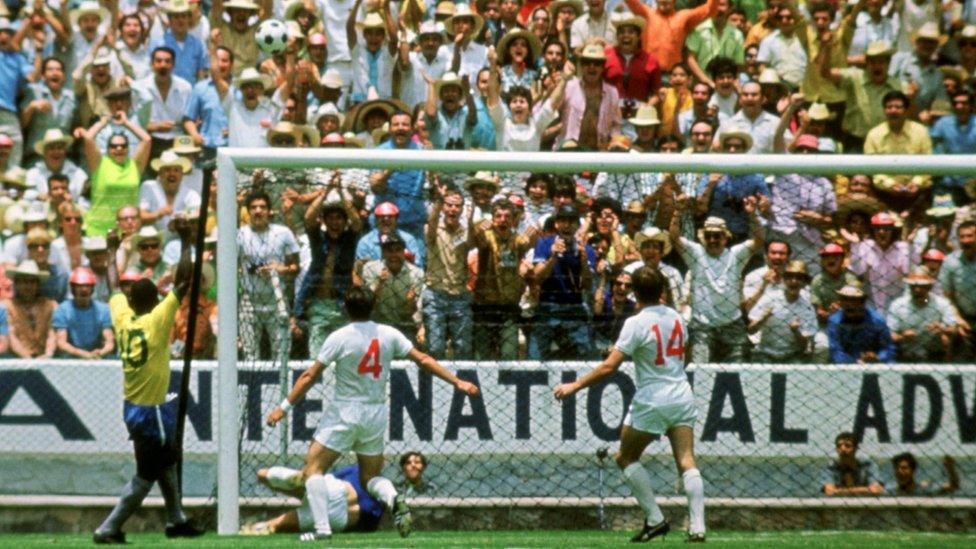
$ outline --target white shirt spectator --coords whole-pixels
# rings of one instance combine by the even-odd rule
[[[244,291],[248,296],[255,311],[272,311],[276,309],[277,303],[270,276],[254,272],[257,268],[273,262],[284,264],[287,256],[300,253],[299,246],[293,234],[287,227],[277,224],[270,224],[265,231],[257,233],[249,226],[240,227],[237,238],[240,261],[242,266],[241,283]]]
[[[281,111],[280,102],[276,101],[280,97],[277,92],[271,99],[261,96],[255,109],[251,110],[246,107],[243,100],[234,96],[238,94],[228,92],[224,100],[223,105],[228,117],[229,147],[264,147],[268,146],[266,137],[268,129],[272,127],[279,117]]]
[[[712,327],[719,327],[732,323],[741,318],[740,302],[737,298],[742,282],[742,273],[749,258],[752,254],[753,240],[748,240],[726,249],[717,257],[710,256],[701,244],[685,238],[681,236],[682,250],[681,256],[688,266],[691,277],[690,301],[692,312],[691,323]]]
[[[442,44],[433,60],[429,61],[422,53],[414,51],[409,52],[410,67],[403,71],[401,95],[401,99],[410,107],[426,102],[427,94],[427,84],[423,76],[425,72],[434,80],[439,80],[450,67],[452,59],[451,50]]]
[[[133,89],[137,90],[143,103],[148,105],[150,111],[149,122],[154,123],[164,121],[174,121],[174,126],[171,130],[153,132],[151,136],[161,139],[172,139],[181,133],[181,122],[184,118],[185,108],[192,91],[191,83],[175,75],[171,76],[172,82],[165,100],[156,86],[154,74],[133,83]]]
[[[489,109],[489,114],[495,126],[496,132],[496,151],[539,151],[542,133],[556,117],[557,113],[552,107],[551,101],[547,99],[529,115],[528,124],[517,124],[512,118],[506,107],[500,101]]]
[[[763,109],[755,119],[749,119],[743,111],[739,110],[734,115],[721,125],[715,135],[717,140],[723,131],[728,131],[734,128],[748,131],[752,136],[753,144],[749,152],[753,154],[773,154],[773,138],[779,122],[779,118]],[[793,138],[791,133],[788,129],[783,138],[788,142]]]
[[[139,207],[143,210],[149,212],[155,212],[168,203],[162,185],[156,180],[147,180],[141,185],[139,195],[140,202]],[[201,204],[201,195],[187,185],[185,180],[181,182],[173,202],[172,212],[183,212],[199,208]],[[159,231],[166,231],[168,223],[172,217],[172,213],[171,214],[160,217],[154,224]]]
[[[767,290],[749,313],[749,321],[756,321],[771,311],[771,316],[765,321],[760,329],[757,351],[778,358],[786,358],[806,351],[808,349],[798,347],[790,325],[796,319],[800,320],[800,334],[807,338],[813,337],[817,331],[817,320],[815,310],[808,298],[801,293],[793,303],[787,301],[782,290],[769,291]]]

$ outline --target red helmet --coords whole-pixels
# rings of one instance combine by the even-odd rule
[[[893,216],[886,212],[880,212],[871,217],[870,222],[872,226],[877,226],[894,227],[896,224],[895,220]]]
[[[91,269],[84,267],[80,267],[72,270],[69,280],[70,284],[85,285],[90,285],[94,286],[97,282],[97,278]]]
[[[375,208],[374,213],[377,216],[397,216],[399,213],[399,209],[394,203],[390,202],[385,202],[380,204]]]
[[[922,261],[937,261],[942,262],[945,258],[945,254],[941,251],[935,248],[931,248],[925,252],[922,256]]]
[[[143,277],[141,272],[133,268],[129,268],[119,275],[119,282],[135,282],[141,280]]]
[[[829,243],[820,249],[819,255],[823,256],[828,255],[844,255],[845,251],[843,247],[835,243]]]

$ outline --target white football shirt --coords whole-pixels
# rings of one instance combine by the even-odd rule
[[[637,314],[626,320],[615,345],[618,350],[632,358],[635,365],[636,391],[633,401],[644,404],[661,404],[685,400],[691,398],[691,392],[684,369],[684,359],[687,330],[679,314],[672,308],[662,305],[646,306]]]
[[[354,322],[328,335],[316,359],[327,367],[335,362],[336,387],[334,399],[370,403],[386,403],[389,372],[393,360],[405,358],[413,347],[412,343],[398,330],[390,326],[369,321],[365,322]]]

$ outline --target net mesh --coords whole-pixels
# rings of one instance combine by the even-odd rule
[[[277,463],[299,468],[331,389],[331,372],[277,428],[266,428],[263,419],[287,391],[328,333],[346,322],[337,300],[349,284],[363,284],[377,292],[376,319],[393,325],[463,378],[479,383],[484,398],[468,399],[409,364],[397,364],[391,374],[387,477],[402,480],[396,459],[407,450],[427,455],[426,490],[414,498],[458,498],[505,506],[517,498],[551,502],[592,501],[630,496],[614,462],[621,422],[635,391],[632,366],[626,365],[611,380],[560,403],[552,398],[552,386],[581,377],[609,350],[634,306],[626,284],[633,269],[647,261],[667,264],[668,303],[680,311],[690,326],[687,348],[697,410],[696,451],[710,497],[775,506],[794,498],[824,498],[824,487],[884,486],[883,496],[938,496],[971,502],[976,459],[976,372],[971,365],[973,337],[958,329],[965,316],[944,299],[944,273],[932,292],[941,312],[921,312],[894,301],[910,292],[903,279],[929,249],[958,250],[955,236],[969,209],[935,220],[910,201],[893,213],[899,259],[877,254],[870,220],[887,202],[859,191],[857,177],[782,176],[711,183],[709,174],[587,174],[555,176],[522,173],[422,174],[419,185],[406,193],[407,178],[378,186],[367,170],[240,170],[239,197],[261,189],[271,198],[272,221],[295,238],[299,275],[261,278],[265,290],[248,293],[248,273],[268,263],[239,240],[241,281],[239,347],[241,496],[252,502],[268,501],[275,495],[256,481],[257,470]],[[558,256],[592,252],[592,279],[567,270],[556,284],[537,270],[538,239],[555,234],[554,213],[567,188],[572,189],[584,228]],[[762,209],[764,239],[775,244],[744,254],[723,273],[721,263],[681,253],[649,228],[678,231],[687,242],[699,242],[713,215],[725,219],[730,248],[750,237],[749,208]],[[303,218],[318,194],[360,216],[365,227],[357,245],[337,243],[335,255],[316,258]],[[838,291],[849,285],[861,288],[883,327],[886,320],[896,334],[915,332],[895,343],[873,340],[878,334],[834,325],[827,318],[839,308]],[[652,442],[643,458],[659,495],[682,495],[667,439]],[[387,200],[397,204],[404,252],[382,250],[389,223],[371,213]],[[784,268],[792,259],[804,262],[802,308],[786,300]],[[916,461],[914,489],[900,489],[892,457],[908,451]],[[837,464],[836,436],[849,431],[860,441],[857,465]],[[427,214],[439,202],[442,213],[459,216],[460,229],[424,233]],[[824,273],[832,259],[818,254],[831,241],[843,247],[841,275]],[[500,212],[510,217],[511,235],[492,233]],[[679,195],[700,196],[715,193],[686,207]],[[739,311],[733,323],[709,321]],[[763,185],[764,191],[742,192],[745,184]],[[355,261],[342,250],[352,245]]]

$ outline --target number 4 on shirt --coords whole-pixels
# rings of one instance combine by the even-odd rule
[[[373,338],[371,341],[367,351],[359,363],[358,368],[358,373],[362,375],[372,374],[374,379],[379,379],[382,369],[380,359],[380,349],[378,339]]]
[[[662,347],[662,336],[659,325],[656,324],[652,325],[651,330],[654,334],[656,338],[657,352],[655,363],[656,366],[662,366],[665,362],[665,356],[669,357],[676,356],[684,356],[685,351],[683,339],[683,332],[681,322],[676,319],[668,341],[666,351]]]

